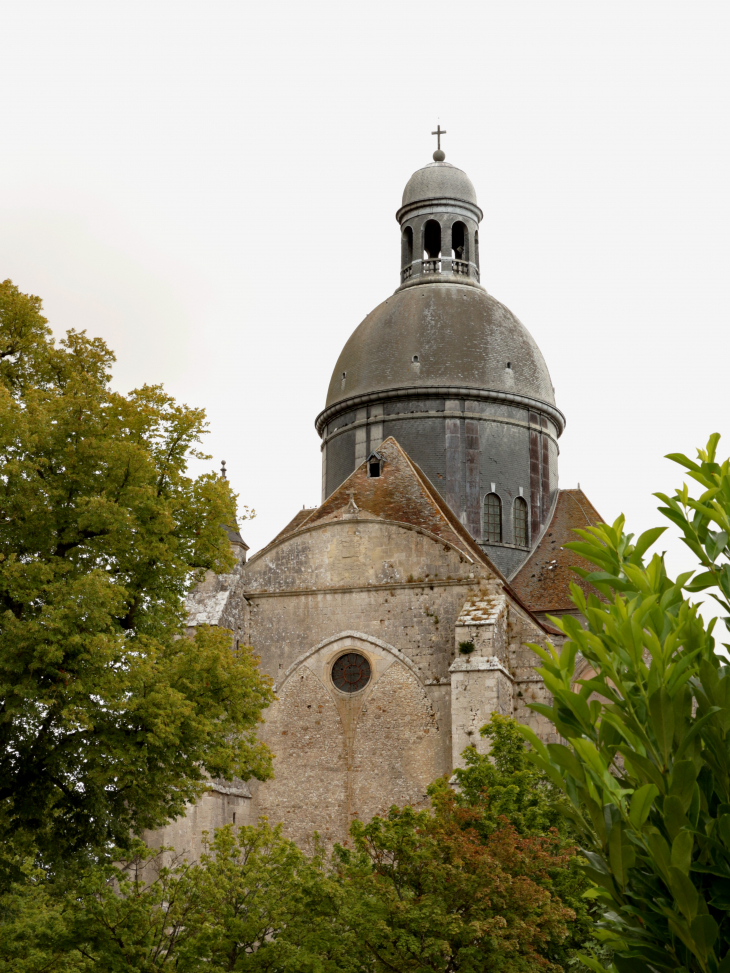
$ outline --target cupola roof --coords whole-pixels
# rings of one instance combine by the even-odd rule
[[[402,199],[402,207],[420,201],[445,198],[465,201],[477,205],[476,191],[471,181],[464,171],[445,161],[431,163],[413,173],[405,187]]]

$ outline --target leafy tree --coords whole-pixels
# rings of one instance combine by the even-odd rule
[[[334,921],[342,891],[327,875],[321,856],[308,857],[264,820],[257,827],[219,828],[199,863],[170,859],[170,849],[153,850],[136,841],[124,866],[107,862],[89,868],[63,891],[42,881],[19,883],[12,896],[5,897],[6,919],[0,939],[0,973],[38,973],[50,969],[68,973],[176,970],[180,973],[222,973],[229,970],[264,973],[363,973],[353,938]]]
[[[59,345],[53,341],[38,298],[26,296],[7,280],[0,287],[0,839],[56,859],[111,841],[124,848],[132,831],[154,827],[178,813],[201,792],[207,775],[265,779],[270,773],[270,754],[254,737],[261,711],[272,698],[270,683],[259,674],[249,649],[232,649],[230,632],[198,629],[193,640],[185,637],[184,595],[205,570],[226,571],[233,562],[223,525],[235,522],[235,499],[225,481],[211,474],[192,478],[185,473],[190,457],[206,458],[196,448],[207,428],[203,411],[175,403],[159,386],[146,386],[125,396],[110,388],[112,353],[102,341],[71,330]]]
[[[532,647],[544,660],[540,672],[554,698],[553,706],[532,706],[550,719],[567,743],[544,745],[526,728],[522,729],[534,748],[533,760],[567,796],[582,836],[596,900],[604,910],[602,936],[616,948],[616,966],[621,970],[680,970],[725,973],[730,969],[730,667],[714,642],[715,619],[706,624],[687,595],[707,589],[729,615],[723,621],[730,628],[730,462],[715,459],[719,436],[714,434],[695,462],[680,454],[670,455],[701,486],[700,496],[692,496],[686,483],[671,496],[660,494],[660,511],[681,529],[684,541],[700,560],[701,572],[668,577],[663,556],[644,557],[665,528],[649,529],[636,540],[623,532],[624,519],[578,532],[583,540],[567,545],[598,568],[593,572],[581,572],[606,598],[586,597],[576,585],[572,593],[585,627],[569,616],[554,621],[567,638],[561,650]],[[572,685],[577,653],[593,666],[594,674]],[[586,958],[587,965],[602,969],[595,959]]]
[[[475,973],[483,971],[559,970],[542,955],[542,947],[548,940],[564,937],[573,914],[541,884],[551,870],[563,866],[569,857],[554,833],[546,837],[523,837],[507,822],[484,838],[478,828],[486,809],[477,802],[473,808],[460,807],[448,789],[433,793],[433,811],[392,808],[387,818],[375,818],[367,824],[354,823],[351,830],[355,851],[339,849],[340,880],[348,890],[338,919],[350,933],[355,933],[359,952],[373,973],[420,971]]]
[[[560,849],[570,855],[557,867],[549,870],[538,881],[576,915],[568,925],[568,934],[546,939],[539,948],[539,952],[553,963],[565,966],[580,948],[584,949],[593,937],[596,907],[584,896],[590,885],[575,850],[578,834],[571,819],[569,802],[544,771],[536,767],[529,757],[524,738],[515,719],[495,713],[480,731],[490,742],[489,755],[479,754],[473,746],[464,751],[466,766],[453,774],[458,786],[455,803],[460,807],[479,811],[479,816],[469,822],[485,840],[508,821],[520,836],[548,838],[558,834]]]

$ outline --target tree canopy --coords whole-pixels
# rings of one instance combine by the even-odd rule
[[[202,791],[207,775],[265,779],[270,773],[270,754],[254,735],[263,709],[273,696],[249,649],[232,647],[230,632],[200,628],[192,639],[185,636],[185,595],[206,570],[227,571],[234,563],[223,525],[236,523],[235,499],[226,481],[210,473],[191,478],[186,469],[191,458],[206,458],[198,448],[207,425],[203,411],[177,403],[159,386],[146,386],[124,396],[111,388],[112,353],[101,339],[70,330],[60,343],[54,342],[38,298],[22,294],[9,280],[0,285],[0,840],[56,858],[111,841],[124,848],[132,832],[154,827],[176,815]]]

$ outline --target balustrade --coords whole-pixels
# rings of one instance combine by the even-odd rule
[[[468,277],[473,276],[478,282],[480,278],[479,271],[475,265],[469,262],[452,258],[451,263],[451,271],[453,275]],[[420,260],[420,274],[442,274],[442,258],[429,258]],[[416,260],[415,264],[411,264],[401,270],[400,275],[401,283],[404,283],[414,277],[414,266],[419,267],[419,262]]]

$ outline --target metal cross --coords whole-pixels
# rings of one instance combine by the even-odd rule
[[[440,122],[437,126],[437,130],[431,133],[437,135],[438,142],[437,149],[440,150],[440,139],[442,134],[447,134],[445,130],[440,130]]]

